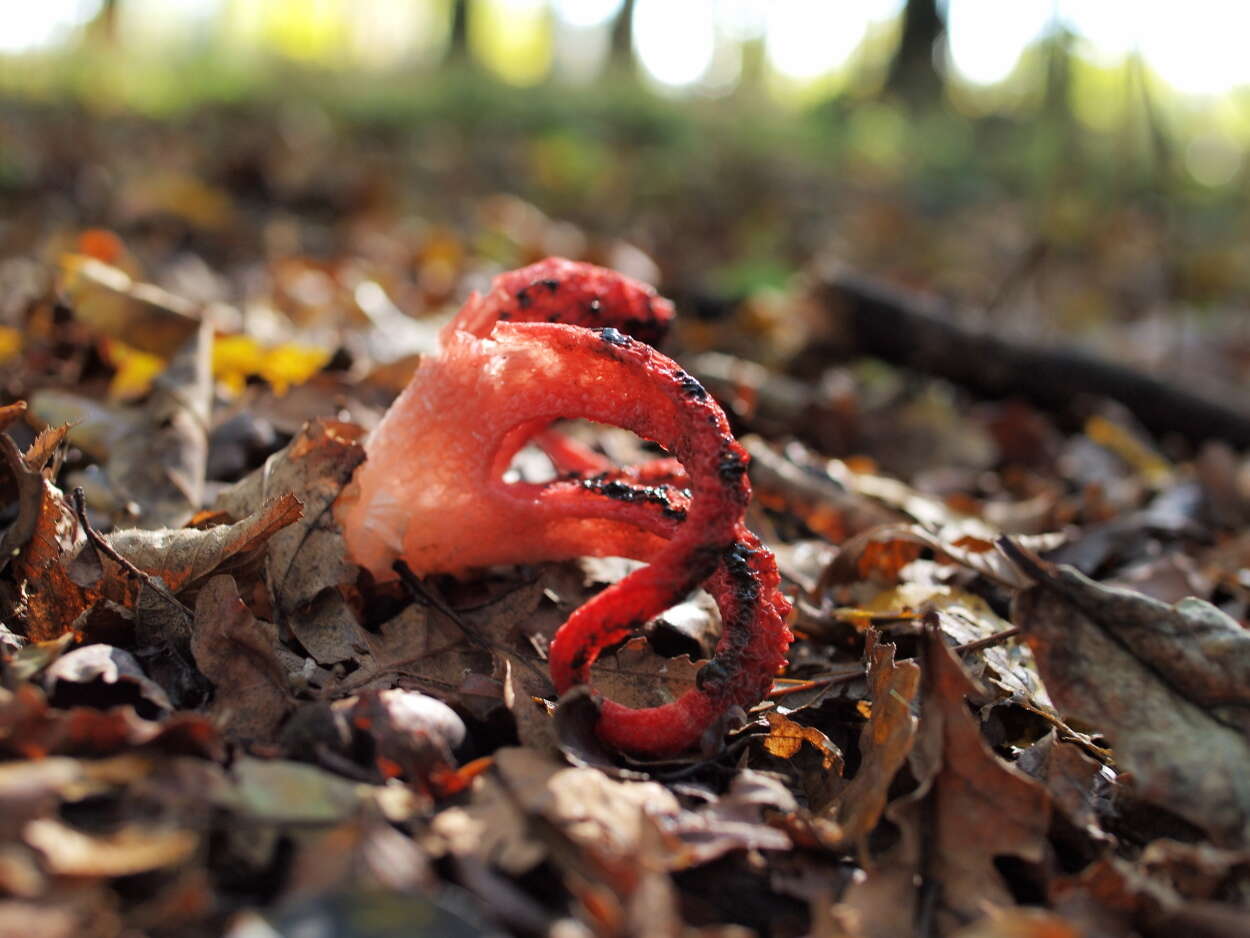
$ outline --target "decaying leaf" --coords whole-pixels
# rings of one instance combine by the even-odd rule
[[[109,835],[91,835],[78,831],[50,818],[31,821],[22,833],[26,842],[40,851],[52,872],[62,876],[104,877],[127,876],[181,863],[195,851],[200,838],[192,831],[171,827],[129,826]]]
[[[696,662],[685,656],[666,658],[656,654],[645,637],[635,636],[612,655],[606,655],[591,668],[593,686],[605,696],[631,708],[658,706],[671,702],[695,685],[696,675],[704,662]]]
[[[985,918],[955,933],[954,938],[1082,938],[1087,933],[1077,924],[1054,913],[1039,909],[1015,908],[1011,909],[992,909]]]
[[[153,389],[143,407],[143,422],[113,444],[105,472],[117,488],[138,507],[137,526],[149,528],[178,527],[202,508],[207,459],[207,429],[211,413],[212,387],[210,364],[212,328],[206,321],[194,331],[154,382]]]
[[[1173,607],[1129,590],[1098,585],[1072,569],[1048,564],[1008,547],[1013,559],[1038,583],[1017,596],[1014,617],[1027,636],[1050,694],[1061,712],[1107,735],[1119,764],[1132,774],[1135,789],[1145,798],[1206,829],[1219,844],[1236,845],[1250,842],[1250,681],[1250,633],[1206,602],[1186,599]]]
[[[128,704],[135,707],[140,714],[152,717],[171,712],[173,707],[166,692],[146,675],[133,655],[124,649],[98,643],[88,645],[63,654],[45,670],[44,679],[51,700],[57,707],[66,708],[83,702],[104,709],[112,706]]]
[[[872,938],[912,933],[922,894],[933,890],[936,903],[933,913],[939,934],[950,934],[961,924],[976,919],[992,906],[1009,907],[1013,901],[995,861],[1001,856],[1014,856],[1027,863],[1040,864],[1045,856],[1051,802],[1043,787],[991,753],[965,700],[977,691],[944,641],[935,615],[927,618],[921,663],[923,671],[919,732],[910,757],[910,767],[919,787],[886,807],[885,816],[899,828],[899,845],[871,865],[866,880],[851,887],[846,901],[862,914],[865,934]]]
[[[787,787],[777,777],[744,769],[734,779],[727,793],[694,811],[684,811],[676,818],[660,818],[659,823],[662,830],[679,838],[681,850],[674,852],[675,863],[691,866],[710,862],[733,851],[744,850],[791,850],[794,844],[781,824],[774,826],[767,823],[771,817],[789,818],[798,813],[799,805]]]
[[[148,531],[133,529],[119,531],[106,536],[109,545],[137,568],[161,579],[165,587],[176,594],[196,586],[212,575],[234,572],[256,561],[263,553],[273,536],[303,518],[304,511],[296,496],[287,493],[257,506],[255,510],[234,523],[204,528],[179,528]]]
[[[61,259],[57,287],[78,318],[99,332],[165,358],[171,358],[203,324],[192,304],[151,284],[136,283],[123,271],[96,258],[79,254],[66,254]]]
[[[507,748],[497,751],[494,772],[475,783],[472,802],[466,807],[443,810],[435,819],[431,830],[452,854],[470,854],[496,863],[506,870],[519,872],[532,868],[546,853],[545,845],[527,834],[528,816],[543,818],[574,841],[625,859],[636,851],[643,831],[643,815],[677,814],[680,806],[667,788],[653,782],[616,782],[594,768],[564,768],[547,757],[527,749]]]
[[[357,571],[347,558],[345,543],[331,509],[364,456],[361,427],[333,420],[317,420],[308,424],[287,448],[271,457],[262,468],[221,494],[215,507],[235,518],[243,518],[268,501],[283,495],[294,495],[304,508],[301,520],[269,541],[265,558],[266,579],[276,624],[291,628],[304,646],[324,665],[358,657],[368,646],[367,636],[337,588],[355,582]]]
[[[963,566],[1007,587],[1022,588],[1029,581],[995,549],[995,534],[983,524],[975,525],[970,534],[963,525],[951,523],[939,528],[914,523],[884,525],[860,533],[843,544],[838,554],[822,576],[822,585],[857,582],[869,578],[888,583],[895,582],[904,566],[917,558],[925,548],[935,551],[938,556]],[[1034,549],[1043,550],[1052,548],[1064,542],[1063,534],[1047,534],[1018,538]]]
[[[920,686],[921,669],[912,661],[895,662],[895,646],[879,640],[875,632],[870,632],[866,652],[872,708],[871,715],[860,736],[861,761],[856,773],[838,799],[826,813],[836,818],[847,842],[859,844],[876,825],[884,809],[891,780],[905,762],[916,734],[917,720],[911,710]]]
[[[277,630],[272,624],[258,620],[243,603],[234,580],[229,575],[220,575],[208,580],[197,598],[191,645],[191,652],[200,671],[216,688],[212,709],[213,716],[228,735],[245,740],[269,740],[292,705],[286,675],[276,656]]]
[[[805,742],[819,754],[823,769],[827,771],[837,768],[839,772],[843,761],[841,753],[825,734],[813,727],[800,724],[779,713],[770,712],[765,715],[769,726],[769,734],[763,740],[763,746],[772,755],[786,759],[792,758],[800,752]]]
[[[137,748],[150,748],[154,751],[197,755],[212,759],[221,758],[222,742],[213,723],[196,713],[175,713],[155,722],[139,718],[131,707],[122,706],[103,711],[90,707],[76,707],[66,710],[52,709],[43,694],[32,685],[22,684],[15,691],[0,690],[0,753],[22,758],[41,758],[51,754],[65,754],[105,756]]]
[[[1060,913],[1082,925],[1086,932],[1125,933],[1131,928],[1137,933],[1151,936],[1192,935],[1204,938],[1240,938],[1246,934],[1246,911],[1222,903],[1184,896],[1165,880],[1154,877],[1139,866],[1115,857],[1106,857],[1095,862],[1077,874],[1058,878],[1051,889],[1051,898]]]
[[[4,552],[1,564],[10,560],[19,595],[17,614],[24,623],[27,637],[37,641],[51,640],[70,630],[78,618],[96,599],[90,592],[78,586],[68,574],[67,564],[85,544],[85,535],[72,508],[60,490],[37,471],[28,467],[8,435],[0,435],[0,451],[17,481],[19,495],[17,519],[0,540],[0,547]]]

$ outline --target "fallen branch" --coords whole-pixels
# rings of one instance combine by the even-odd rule
[[[817,284],[815,294],[834,324],[830,339],[815,351],[826,356],[831,353],[867,355],[952,381],[986,397],[1021,397],[1054,412],[1067,411],[1078,396],[1108,398],[1123,404],[1149,429],[1159,435],[1176,434],[1196,443],[1218,438],[1238,447],[1250,447],[1250,414],[1136,370],[1069,348],[1035,347],[955,324],[931,301],[861,276],[838,275]]]

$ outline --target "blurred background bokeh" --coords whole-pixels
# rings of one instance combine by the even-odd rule
[[[795,275],[830,262],[947,297],[963,318],[1041,341],[1059,337],[1147,365],[1239,380],[1250,353],[1250,172],[1250,58],[1239,48],[1250,26],[1250,6],[1225,0],[1194,0],[1184,5],[1097,0],[216,0],[8,0],[0,27],[0,258],[55,258],[74,234],[99,228],[117,236],[133,272],[195,302],[234,305],[260,335],[257,301],[284,315],[329,305],[381,300],[418,317],[454,301],[492,272],[551,253],[595,259],[656,280],[712,323],[728,304],[750,301],[750,317],[775,318]],[[1212,335],[1225,355],[1210,357]]]

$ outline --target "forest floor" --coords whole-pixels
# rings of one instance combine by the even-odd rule
[[[652,114],[604,119],[593,132],[440,122],[354,125],[311,107],[263,114],[220,109],[164,120],[7,106],[0,114],[0,512],[0,935],[704,936],[1243,936],[1250,916],[1250,484],[1245,245],[1200,235],[1232,223],[1217,205],[1180,218],[1136,197],[1107,203],[1076,189],[1051,202],[933,164],[923,182],[859,162],[848,143],[837,176],[809,152],[701,148]],[[351,563],[332,507],[365,457],[365,439],[460,303],[499,273],[551,255],[590,261],[657,284],[679,309],[664,349],[719,400],[751,458],[749,526],[776,556],[796,642],[767,699],[706,735],[699,751],[661,761],[632,759],[599,743],[590,697],[557,698],[546,672],[549,640],[573,610],[633,568],[599,557],[378,584]],[[633,707],[663,704],[689,689],[719,640],[719,613],[700,592],[648,624],[591,669],[594,688]],[[654,457],[658,448],[619,428],[577,422],[566,431],[619,464]],[[518,477],[541,480],[552,467],[528,448],[513,465]]]

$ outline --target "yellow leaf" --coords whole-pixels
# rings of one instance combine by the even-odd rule
[[[268,351],[260,375],[273,386],[276,393],[283,394],[292,385],[302,384],[319,371],[330,360],[330,353],[327,349],[291,344],[284,344]]]
[[[234,393],[240,393],[248,377],[260,377],[269,383],[278,394],[284,394],[291,386],[303,383],[323,367],[330,358],[330,352],[325,349],[288,343],[267,349],[248,336],[238,335],[218,338],[214,343],[213,356],[213,373],[215,378]]]
[[[17,356],[22,349],[23,337],[19,330],[8,327],[0,327],[0,362],[5,362]]]
[[[1130,430],[1102,416],[1096,415],[1088,419],[1084,428],[1086,436],[1094,442],[1110,450],[1138,473],[1148,484],[1158,487],[1168,484],[1174,475],[1171,463]]]
[[[109,396],[114,399],[130,399],[143,395],[150,389],[152,382],[165,368],[165,360],[158,356],[136,349],[116,340],[108,340],[104,345],[104,356],[116,369],[109,386]]]

